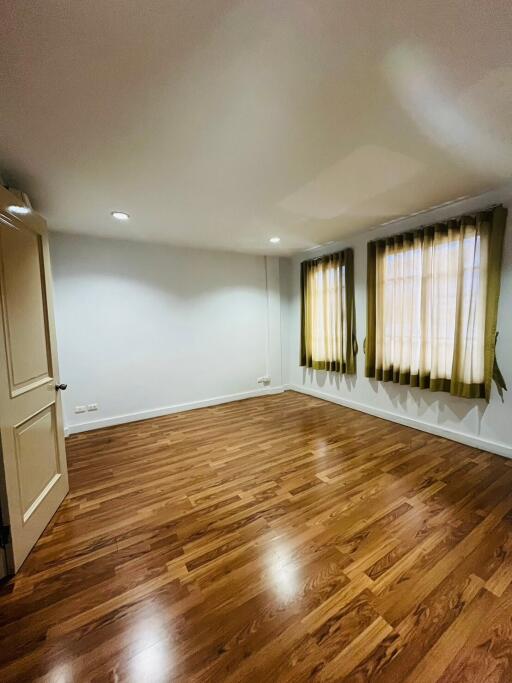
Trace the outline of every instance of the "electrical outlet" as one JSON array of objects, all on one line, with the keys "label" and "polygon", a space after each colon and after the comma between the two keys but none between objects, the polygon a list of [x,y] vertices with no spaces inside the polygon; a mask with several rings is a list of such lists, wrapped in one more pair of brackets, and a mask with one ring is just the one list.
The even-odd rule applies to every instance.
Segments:
[{"label": "electrical outlet", "polygon": [[98,404],[96,403],[92,403],[87,405],[87,411],[97,411],[98,409]]},{"label": "electrical outlet", "polygon": [[257,379],[257,383],[266,385],[270,384],[271,380],[271,377],[269,376],[264,376]]},{"label": "electrical outlet", "polygon": [[85,405],[78,405],[80,406],[75,406],[74,412],[77,413],[82,413],[86,412],[87,409]]}]

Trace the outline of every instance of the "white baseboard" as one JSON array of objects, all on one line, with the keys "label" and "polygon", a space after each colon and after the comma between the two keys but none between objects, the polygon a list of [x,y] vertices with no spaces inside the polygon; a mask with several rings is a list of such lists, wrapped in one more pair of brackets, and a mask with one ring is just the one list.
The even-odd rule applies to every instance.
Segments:
[{"label": "white baseboard", "polygon": [[66,426],[64,430],[65,436],[72,434],[161,416],[265,395],[281,393],[286,390],[291,390],[308,395],[409,427],[449,439],[483,450],[498,454],[508,458],[512,458],[512,446],[503,443],[491,441],[477,436],[470,435],[439,425],[434,425],[355,401],[333,395],[311,388],[293,384],[287,384],[282,386],[260,389],[191,402],[115,416]]},{"label": "white baseboard", "polygon": [[503,443],[491,441],[480,437],[466,434],[443,426],[426,423],[416,419],[407,417],[365,404],[336,396],[300,385],[286,384],[284,388],[308,395],[381,418],[455,441],[483,450],[491,452],[512,459],[512,446]]},{"label": "white baseboard", "polygon": [[283,385],[275,387],[270,387],[228,395],[220,396],[207,399],[142,411],[89,421],[76,424],[67,425],[64,430],[65,436],[72,434],[151,418],[201,408],[252,398],[264,395],[283,393],[284,389]]}]

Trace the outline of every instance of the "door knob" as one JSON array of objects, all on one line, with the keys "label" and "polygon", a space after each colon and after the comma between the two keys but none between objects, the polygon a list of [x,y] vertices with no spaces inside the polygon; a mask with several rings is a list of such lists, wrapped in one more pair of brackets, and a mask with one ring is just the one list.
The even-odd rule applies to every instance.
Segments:
[{"label": "door knob", "polygon": [[56,390],[62,390],[62,391],[66,390],[67,386],[67,384],[63,383],[59,384],[56,384],[55,387]]}]

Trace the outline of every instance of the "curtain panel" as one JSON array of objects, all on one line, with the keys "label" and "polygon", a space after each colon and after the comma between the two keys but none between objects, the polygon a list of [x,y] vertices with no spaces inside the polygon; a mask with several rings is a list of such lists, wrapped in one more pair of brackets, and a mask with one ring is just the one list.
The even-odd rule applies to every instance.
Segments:
[{"label": "curtain panel", "polygon": [[495,352],[497,316],[500,287],[502,254],[507,210],[500,206],[472,215],[467,215],[431,226],[368,243],[367,288],[367,327],[365,373],[366,377],[438,391],[447,391],[455,396],[490,399],[491,381],[494,377],[501,396],[506,386],[496,363]]},{"label": "curtain panel", "polygon": [[356,362],[357,346],[355,324],[355,314],[353,249],[344,250],[318,259],[301,262],[301,354],[300,365],[316,369],[351,374],[356,373]]}]

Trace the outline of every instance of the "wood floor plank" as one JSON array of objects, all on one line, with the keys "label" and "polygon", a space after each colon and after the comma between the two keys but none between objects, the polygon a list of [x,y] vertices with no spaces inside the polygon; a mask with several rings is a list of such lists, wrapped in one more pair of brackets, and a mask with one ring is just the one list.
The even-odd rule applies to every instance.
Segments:
[{"label": "wood floor plank", "polygon": [[286,682],[327,681],[398,683],[512,681],[512,465],[501,457],[293,392],[287,392],[74,435],[67,440],[71,491],[17,576],[0,585],[0,681],[13,681],[116,681]]}]

